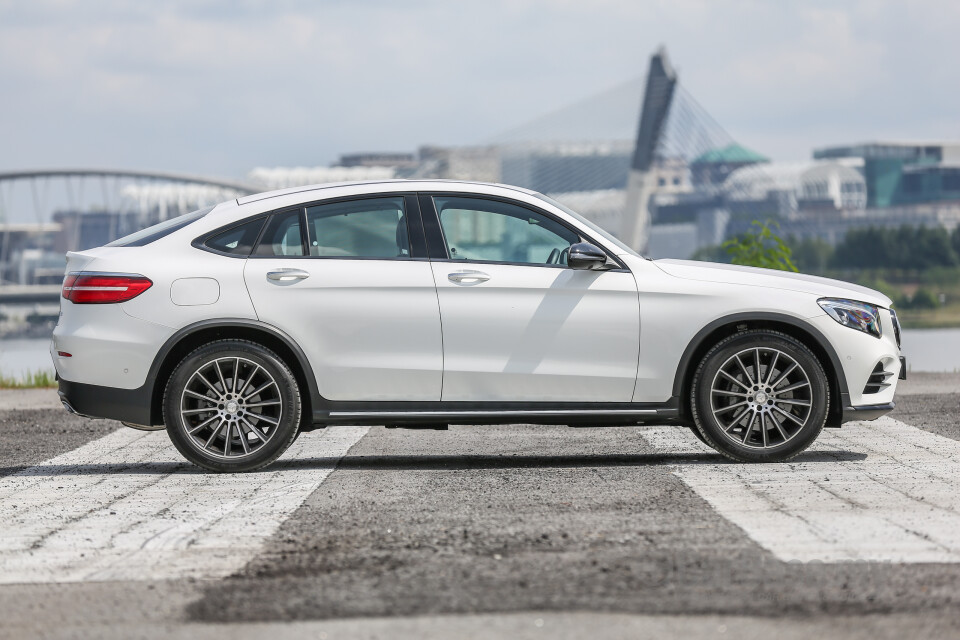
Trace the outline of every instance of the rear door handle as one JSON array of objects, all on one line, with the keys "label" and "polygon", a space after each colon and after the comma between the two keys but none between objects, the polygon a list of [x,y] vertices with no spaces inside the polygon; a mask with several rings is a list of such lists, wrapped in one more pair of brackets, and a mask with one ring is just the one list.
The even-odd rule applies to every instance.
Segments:
[{"label": "rear door handle", "polygon": [[309,272],[303,270],[291,268],[282,268],[277,270],[269,271],[266,275],[269,280],[277,282],[292,282],[305,279],[309,277]]},{"label": "rear door handle", "polygon": [[490,277],[489,275],[481,271],[473,270],[463,270],[448,274],[448,280],[455,283],[464,284],[476,284],[488,281]]}]

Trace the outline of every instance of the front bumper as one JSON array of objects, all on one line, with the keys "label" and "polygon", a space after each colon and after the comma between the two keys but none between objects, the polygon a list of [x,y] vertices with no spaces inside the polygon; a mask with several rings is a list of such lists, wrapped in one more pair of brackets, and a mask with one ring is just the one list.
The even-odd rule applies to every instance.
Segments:
[{"label": "front bumper", "polygon": [[[887,414],[895,408],[895,402],[891,402],[882,404],[871,405],[851,406],[847,403],[844,404],[841,421],[843,423],[854,421],[869,421],[874,420]],[[849,400],[848,394],[842,394],[845,400]]]},{"label": "front bumper", "polygon": [[[853,406],[850,398],[850,394],[846,393],[841,393],[841,400],[843,409],[840,424],[853,421],[869,421],[874,420],[887,414],[895,408],[895,403],[892,401],[884,403],[867,405]],[[897,378],[900,380],[906,380],[907,363],[905,357],[899,355],[900,369]]]},{"label": "front bumper", "polygon": [[[884,311],[880,316],[882,334],[880,338],[841,325],[826,314],[810,319],[810,323],[826,338],[837,359],[835,371],[840,379],[839,390],[844,394],[835,405],[842,412],[852,407],[883,406],[893,402],[899,376],[905,369],[895,337],[894,327],[890,314]],[[876,380],[877,374],[882,374],[882,380]]]}]

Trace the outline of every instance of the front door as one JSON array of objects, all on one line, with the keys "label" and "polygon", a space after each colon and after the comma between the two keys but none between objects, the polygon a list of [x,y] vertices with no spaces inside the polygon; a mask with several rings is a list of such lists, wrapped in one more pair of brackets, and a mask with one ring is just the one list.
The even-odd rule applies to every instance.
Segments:
[{"label": "front door", "polygon": [[639,341],[639,310],[637,286],[632,274],[625,270],[593,271],[573,270],[566,266],[567,248],[581,239],[576,232],[544,213],[515,203],[474,196],[436,196],[432,196],[433,210],[424,206],[423,216],[438,216],[447,258],[431,261],[439,299],[443,336],[444,365],[442,399],[446,401],[553,402],[631,402],[637,373]]},{"label": "front door", "polygon": [[419,224],[407,224],[417,213],[414,197],[389,196],[320,204],[273,214],[255,253],[246,261],[245,280],[259,319],[283,330],[301,346],[312,364],[321,396],[331,401],[365,401],[390,400],[440,401],[443,360],[438,302],[429,262],[411,251],[411,228],[419,234]]}]

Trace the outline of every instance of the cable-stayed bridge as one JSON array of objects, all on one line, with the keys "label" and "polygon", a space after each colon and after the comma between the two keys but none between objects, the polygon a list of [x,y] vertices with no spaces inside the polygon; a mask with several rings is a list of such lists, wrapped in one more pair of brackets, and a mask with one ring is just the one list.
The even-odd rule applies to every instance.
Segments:
[{"label": "cable-stayed bridge", "polygon": [[548,193],[612,231],[634,247],[655,257],[688,257],[696,248],[723,240],[730,222],[766,216],[792,221],[804,206],[841,212],[862,211],[867,198],[860,169],[845,160],[791,166],[771,164],[767,158],[737,144],[682,83],[662,48],[651,57],[647,73],[473,144],[460,147],[423,147],[411,154],[352,154],[333,167],[256,168],[242,181],[180,174],[102,169],[65,169],[0,173],[0,284],[52,284],[62,276],[62,255],[66,250],[95,246],[167,217],[256,191],[325,182],[396,177],[466,179],[515,184]]}]

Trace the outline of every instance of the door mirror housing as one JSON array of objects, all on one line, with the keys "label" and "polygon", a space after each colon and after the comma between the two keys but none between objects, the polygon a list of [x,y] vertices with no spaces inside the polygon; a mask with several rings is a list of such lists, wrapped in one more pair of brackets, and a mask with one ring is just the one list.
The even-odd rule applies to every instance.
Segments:
[{"label": "door mirror housing", "polygon": [[607,261],[607,255],[603,250],[590,243],[584,242],[579,242],[570,246],[569,250],[567,263],[570,268],[578,270],[601,270],[605,268]]}]

